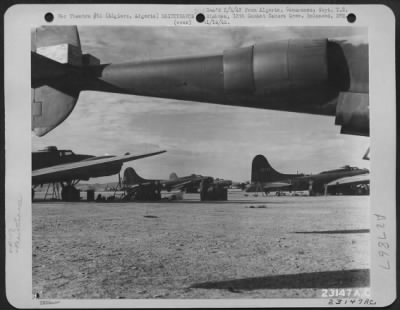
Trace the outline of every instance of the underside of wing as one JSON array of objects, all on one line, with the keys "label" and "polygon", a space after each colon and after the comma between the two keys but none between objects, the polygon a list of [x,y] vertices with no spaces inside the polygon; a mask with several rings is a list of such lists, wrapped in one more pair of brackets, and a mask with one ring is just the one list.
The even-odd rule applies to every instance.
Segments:
[{"label": "underside of wing", "polygon": [[121,156],[109,157],[106,158],[102,157],[97,159],[95,158],[89,160],[54,166],[33,171],[32,176],[32,183],[35,185],[40,184],[78,180],[87,180],[91,178],[113,175],[119,173],[123,163],[129,161],[131,161],[163,153],[166,151],[160,151],[156,152],[143,154],[135,154],[133,155],[129,154]]},{"label": "underside of wing", "polygon": [[329,187],[331,186],[346,185],[350,185],[369,184],[370,182],[370,174],[362,174],[364,175],[359,175],[348,177],[341,178],[330,182],[326,185]]}]

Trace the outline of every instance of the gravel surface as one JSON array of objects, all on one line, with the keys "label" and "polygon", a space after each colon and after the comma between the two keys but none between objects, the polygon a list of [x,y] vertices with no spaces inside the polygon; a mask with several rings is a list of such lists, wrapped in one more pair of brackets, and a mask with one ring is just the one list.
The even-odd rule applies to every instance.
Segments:
[{"label": "gravel surface", "polygon": [[233,193],[227,202],[201,203],[197,194],[185,195],[185,201],[153,203],[80,203],[45,202],[33,204],[33,293],[40,298],[125,298],[129,299],[146,298],[232,298],[317,297],[322,288],[356,288],[369,286],[369,196],[287,197],[266,197]]}]

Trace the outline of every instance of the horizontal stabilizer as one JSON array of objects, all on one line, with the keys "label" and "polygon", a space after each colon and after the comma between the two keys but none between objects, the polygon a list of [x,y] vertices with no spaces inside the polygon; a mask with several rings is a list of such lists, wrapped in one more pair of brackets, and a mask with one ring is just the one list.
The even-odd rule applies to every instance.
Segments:
[{"label": "horizontal stabilizer", "polygon": [[291,186],[291,184],[290,183],[280,182],[270,182],[272,183],[267,183],[263,185],[263,189],[266,190],[270,190],[274,189],[278,190],[280,189],[282,190],[286,188]]}]

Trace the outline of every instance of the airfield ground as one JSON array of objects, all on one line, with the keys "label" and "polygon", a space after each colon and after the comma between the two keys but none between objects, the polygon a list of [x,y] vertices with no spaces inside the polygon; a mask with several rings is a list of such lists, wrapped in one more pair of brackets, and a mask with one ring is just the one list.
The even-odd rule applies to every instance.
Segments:
[{"label": "airfield ground", "polygon": [[82,202],[78,203],[44,202],[32,204],[33,222],[33,294],[39,294],[39,298],[230,298],[317,297],[322,288],[369,287],[369,196],[285,197],[267,197],[230,193],[228,202],[202,203],[196,194],[186,195],[183,201],[152,203],[108,203]]}]

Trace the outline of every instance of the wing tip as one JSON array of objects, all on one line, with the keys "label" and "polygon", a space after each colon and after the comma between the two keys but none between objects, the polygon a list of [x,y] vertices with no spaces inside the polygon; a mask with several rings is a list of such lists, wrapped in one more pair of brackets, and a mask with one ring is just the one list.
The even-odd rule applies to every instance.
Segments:
[{"label": "wing tip", "polygon": [[36,136],[41,137],[45,135],[54,128],[52,127],[35,127],[37,128],[33,128],[32,130]]}]

